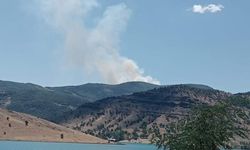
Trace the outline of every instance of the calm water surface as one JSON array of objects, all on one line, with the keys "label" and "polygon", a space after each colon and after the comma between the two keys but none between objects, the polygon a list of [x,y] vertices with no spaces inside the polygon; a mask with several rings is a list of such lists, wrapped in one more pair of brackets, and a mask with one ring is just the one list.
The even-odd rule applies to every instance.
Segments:
[{"label": "calm water surface", "polygon": [[65,143],[54,143],[34,142],[24,142],[4,141],[0,141],[0,150],[156,150],[156,148],[152,145],[134,144],[120,145],[100,144],[85,144]]}]

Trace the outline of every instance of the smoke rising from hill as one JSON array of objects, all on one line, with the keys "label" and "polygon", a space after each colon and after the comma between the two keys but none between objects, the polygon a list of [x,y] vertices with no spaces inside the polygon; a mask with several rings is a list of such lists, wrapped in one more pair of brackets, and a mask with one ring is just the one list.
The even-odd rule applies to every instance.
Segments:
[{"label": "smoke rising from hill", "polygon": [[126,26],[132,12],[123,2],[119,4],[107,7],[101,16],[97,18],[94,25],[90,27],[86,25],[87,23],[87,18],[94,10],[101,5],[95,0],[38,0],[37,2],[40,12],[46,22],[60,32],[63,36],[65,41],[64,45],[67,58],[71,64],[82,69],[89,74],[96,73],[103,78],[104,82],[113,84],[131,81],[142,81],[151,83],[160,84],[160,82],[150,76],[144,75],[144,71],[132,60],[121,55],[119,52],[120,35],[126,28]]}]

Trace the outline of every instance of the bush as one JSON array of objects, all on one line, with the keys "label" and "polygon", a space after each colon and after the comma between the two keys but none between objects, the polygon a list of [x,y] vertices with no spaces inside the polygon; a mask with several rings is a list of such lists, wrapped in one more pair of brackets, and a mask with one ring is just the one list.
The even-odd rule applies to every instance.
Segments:
[{"label": "bush", "polygon": [[188,117],[168,126],[166,129],[166,133],[162,135],[158,132],[155,133],[152,142],[156,144],[158,148],[168,149],[173,150],[182,150],[186,149],[191,150],[216,150],[220,148],[224,148],[227,149],[231,148],[230,141],[237,135],[243,138],[248,138],[246,133],[249,132],[247,128],[242,127],[241,121],[247,119],[248,117],[245,112],[241,109],[233,105],[229,102],[230,103],[219,103],[213,106],[209,106],[205,105],[193,109]]}]

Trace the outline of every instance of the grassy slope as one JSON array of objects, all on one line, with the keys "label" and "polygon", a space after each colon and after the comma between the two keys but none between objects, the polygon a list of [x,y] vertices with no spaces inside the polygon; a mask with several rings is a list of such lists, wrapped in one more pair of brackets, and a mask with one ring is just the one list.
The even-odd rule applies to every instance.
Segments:
[{"label": "grassy slope", "polygon": [[[71,142],[92,143],[105,143],[106,141],[100,139],[68,128],[52,123],[42,119],[25,114],[15,112],[11,112],[3,109],[0,109],[0,140],[18,140],[33,141],[66,142]],[[25,121],[28,121],[28,126],[25,125]],[[63,134],[63,139],[61,139],[61,134]],[[7,117],[9,118],[7,121]],[[11,127],[9,125],[10,123]]]}]

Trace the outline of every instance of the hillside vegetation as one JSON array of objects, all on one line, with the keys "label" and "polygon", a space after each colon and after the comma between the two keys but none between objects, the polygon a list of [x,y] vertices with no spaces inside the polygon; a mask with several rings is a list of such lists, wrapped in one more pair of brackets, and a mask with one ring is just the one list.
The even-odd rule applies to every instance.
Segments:
[{"label": "hillside vegetation", "polygon": [[[205,85],[193,84],[188,84],[164,86],[159,86],[141,82],[130,82],[116,85],[96,84],[86,84],[78,86],[52,87],[43,87],[39,85],[0,81],[0,107],[29,114],[49,120],[79,131],[105,139],[113,137],[118,140],[143,138],[144,139],[150,139],[154,130],[158,130],[162,133],[169,124],[187,116],[192,108],[201,105],[213,105],[218,102],[227,99],[231,99],[233,104],[246,110],[250,110],[250,102],[246,99],[240,100],[234,97],[239,97],[250,98],[250,93],[243,93],[233,94],[223,91],[217,90]],[[246,120],[247,126],[250,122]]]},{"label": "hillside vegetation", "polygon": [[196,106],[200,104],[205,104],[212,105],[217,102],[233,96],[232,94],[225,92],[208,88],[199,88],[187,85],[174,85],[137,93],[129,95],[107,98],[91,103],[84,104],[70,113],[65,114],[64,122],[61,123],[67,126],[84,132],[104,138],[115,136],[119,139],[142,138],[149,138],[154,128],[159,128],[163,131],[168,124],[185,116],[193,106]]},{"label": "hillside vegetation", "polygon": [[145,91],[159,86],[151,84],[140,82],[131,82],[117,85],[95,84],[86,84],[78,86],[54,87],[44,87],[37,85],[29,83],[20,83],[5,81],[0,81],[0,107],[5,108],[19,112],[27,113],[45,119],[55,122],[57,122],[64,113],[75,109],[79,106],[85,103],[95,101],[99,99],[104,98],[111,96],[116,96],[130,94],[136,92]]}]

